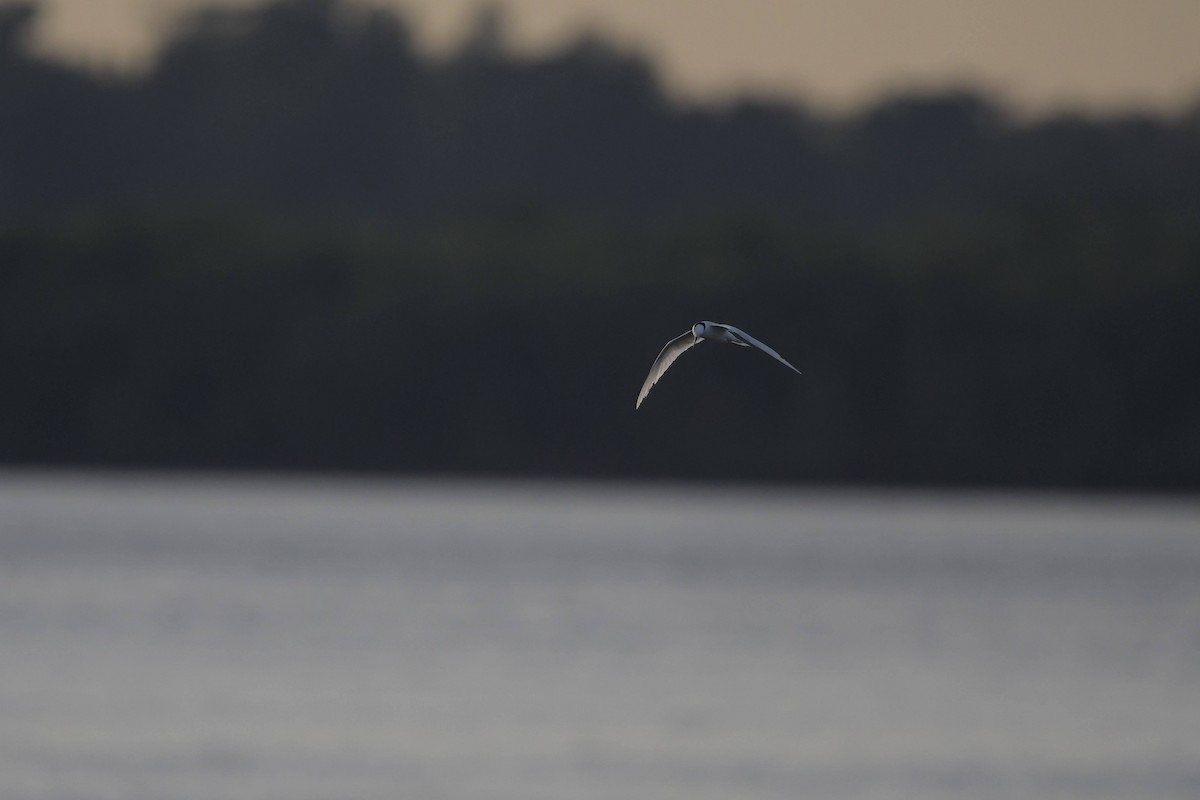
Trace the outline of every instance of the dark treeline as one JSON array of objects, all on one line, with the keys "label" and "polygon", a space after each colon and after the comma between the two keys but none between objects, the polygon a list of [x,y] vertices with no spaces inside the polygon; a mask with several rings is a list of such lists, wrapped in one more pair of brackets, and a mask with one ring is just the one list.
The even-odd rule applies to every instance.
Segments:
[{"label": "dark treeline", "polygon": [[382,217],[417,222],[446,216],[510,214],[547,209],[641,219],[701,213],[775,214],[843,225],[904,221],[915,215],[1037,208],[1195,214],[1200,210],[1200,109],[1173,122],[1137,116],[1091,122],[1071,116],[1020,126],[988,99],[968,93],[896,98],[846,120],[823,120],[795,106],[749,100],[715,110],[683,107],[666,97],[647,61],[586,36],[558,54],[533,60],[507,56],[497,12],[482,13],[475,33],[458,53],[438,61],[420,57],[401,19],[328,0],[283,0],[252,10],[211,10],[193,16],[145,76],[118,80],[28,57],[25,44],[35,19],[34,6],[8,6],[0,19],[0,175],[0,210],[19,215],[170,203],[236,204],[243,209]]},{"label": "dark treeline", "polygon": [[[850,117],[826,118],[793,104],[751,99],[709,108],[671,100],[647,60],[591,36],[544,58],[514,57],[505,47],[501,14],[485,10],[461,50],[437,59],[418,52],[403,19],[331,0],[278,0],[250,10],[207,10],[188,19],[144,75],[118,76],[65,66],[30,54],[36,4],[0,5],[0,462],[338,469],[1173,489],[1200,489],[1200,116],[1019,119],[988,98],[969,92],[897,97]],[[805,371],[803,379],[737,348],[702,348],[682,359],[635,415],[635,393],[658,347],[699,318],[730,319],[773,344]]]}]

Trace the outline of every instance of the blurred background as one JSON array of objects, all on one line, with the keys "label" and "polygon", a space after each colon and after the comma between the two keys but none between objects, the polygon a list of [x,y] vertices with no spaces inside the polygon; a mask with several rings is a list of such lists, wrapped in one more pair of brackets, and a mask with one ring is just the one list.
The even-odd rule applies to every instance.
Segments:
[{"label": "blurred background", "polygon": [[[124,799],[702,800],[706,798],[1188,800],[1200,797],[1200,81],[1200,5],[1192,0],[827,1],[525,0],[478,6],[468,0],[7,0],[0,4],[0,788],[5,800]],[[635,413],[636,394],[659,348],[701,318],[735,323],[779,350],[803,376],[749,350],[704,346],[682,358]]]},{"label": "blurred background", "polygon": [[[889,39],[886,16],[868,25],[869,3],[785,10],[709,8],[699,44],[727,39],[687,58],[667,12],[653,4],[466,6],[360,4],[327,0],[152,4],[59,1],[0,4],[0,299],[3,309],[0,463],[743,479],[803,482],[1195,490],[1200,479],[1200,67],[1177,33],[1200,21],[1193,4],[1107,5],[1086,26],[1060,9],[1021,21],[986,3],[922,45],[916,15],[895,36],[913,55],[905,67],[894,43],[874,57],[858,49]],[[699,319],[731,321],[770,343],[806,373],[801,380],[746,352],[700,351],[679,363],[636,415],[635,394],[659,347]],[[848,32],[827,67],[801,59],[788,37],[829,17],[829,33]],[[1143,64],[1122,82],[1084,80],[1082,64]],[[741,92],[704,74],[722,69],[743,79]],[[778,57],[759,56],[753,35],[770,27],[764,46]],[[427,20],[431,41],[420,39],[410,18]]]}]

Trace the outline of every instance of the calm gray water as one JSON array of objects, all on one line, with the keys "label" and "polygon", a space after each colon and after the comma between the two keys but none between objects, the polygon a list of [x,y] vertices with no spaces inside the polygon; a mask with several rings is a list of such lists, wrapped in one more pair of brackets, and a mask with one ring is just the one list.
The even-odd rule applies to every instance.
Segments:
[{"label": "calm gray water", "polygon": [[0,472],[0,798],[268,799],[273,798],[592,800],[656,798],[1057,798],[1145,800],[1200,797],[1200,504],[1057,498],[584,488],[535,485],[58,476]]}]

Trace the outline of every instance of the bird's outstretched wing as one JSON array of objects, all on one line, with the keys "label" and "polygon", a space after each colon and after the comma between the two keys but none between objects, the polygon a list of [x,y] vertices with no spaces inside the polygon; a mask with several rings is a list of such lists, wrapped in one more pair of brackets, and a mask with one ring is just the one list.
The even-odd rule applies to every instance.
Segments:
[{"label": "bird's outstretched wing", "polygon": [[680,355],[700,341],[690,330],[684,334],[668,342],[653,363],[640,391],[634,408],[639,408],[651,388]]},{"label": "bird's outstretched wing", "polygon": [[729,331],[737,338],[743,340],[744,343],[755,347],[770,356],[799,374],[803,374],[800,371],[773,349],[749,334],[734,326],[730,325],[720,324]]}]

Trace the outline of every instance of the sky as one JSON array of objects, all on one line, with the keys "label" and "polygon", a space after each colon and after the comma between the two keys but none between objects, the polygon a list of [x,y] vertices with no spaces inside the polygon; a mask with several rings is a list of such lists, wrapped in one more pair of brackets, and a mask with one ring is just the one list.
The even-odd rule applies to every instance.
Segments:
[{"label": "sky", "polygon": [[[1085,113],[1174,112],[1200,103],[1200,0],[506,0],[508,30],[514,51],[542,54],[591,29],[654,59],[669,90],[690,100],[719,100],[741,92],[798,99],[831,111],[847,111],[897,90],[969,86],[989,90],[1018,111],[1037,115],[1066,109]],[[134,68],[145,63],[178,13],[199,5],[244,6],[258,0],[42,0],[46,13],[41,46],[50,52],[110,68]],[[443,52],[460,40],[481,4],[480,0],[357,0],[366,5],[399,8],[415,26],[419,42],[431,52]]]}]

